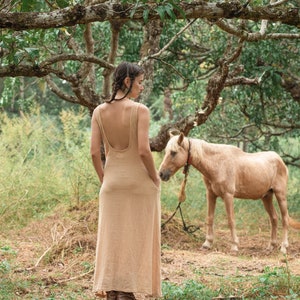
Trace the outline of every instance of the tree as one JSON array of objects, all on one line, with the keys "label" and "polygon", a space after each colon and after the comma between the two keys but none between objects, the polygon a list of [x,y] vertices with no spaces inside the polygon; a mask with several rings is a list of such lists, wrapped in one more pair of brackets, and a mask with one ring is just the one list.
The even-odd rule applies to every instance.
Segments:
[{"label": "tree", "polygon": [[[0,27],[2,31],[2,39],[0,45],[1,66],[0,77],[34,77],[44,79],[51,90],[62,100],[85,106],[91,111],[110,94],[110,76],[116,64],[121,60],[137,61],[145,67],[147,76],[145,84],[147,88],[140,100],[155,107],[155,99],[161,99],[167,89],[182,108],[181,96],[186,104],[186,95],[192,99],[190,107],[185,105],[185,109],[174,113],[173,120],[163,123],[156,137],[151,139],[151,150],[162,151],[168,139],[168,129],[175,127],[188,135],[191,130],[206,122],[216,112],[227,105],[227,101],[221,101],[221,93],[224,100],[234,93],[244,121],[238,124],[240,132],[239,139],[257,140],[259,136],[252,131],[249,139],[249,124],[254,124],[252,128],[272,128],[268,134],[279,134],[273,128],[284,128],[280,120],[274,121],[277,117],[266,113],[275,101],[279,111],[285,112],[283,103],[274,100],[272,95],[266,95],[267,89],[276,90],[269,83],[277,80],[276,87],[283,91],[290,104],[288,110],[292,111],[293,103],[299,103],[299,79],[296,75],[300,64],[288,65],[289,61],[299,54],[299,40],[300,12],[296,1],[234,1],[94,1],[90,0],[82,1],[50,0],[21,1],[1,0],[0,5]],[[277,56],[271,59],[266,56],[259,57],[257,45],[263,45],[270,51],[281,49],[289,49],[286,57]],[[291,122],[292,118],[283,121],[287,131],[294,131],[299,128],[299,122]],[[251,107],[265,107],[258,120],[254,120],[255,112]],[[261,99],[259,104],[250,106],[246,99]],[[276,59],[283,62],[276,66]],[[226,138],[233,138],[226,131]],[[199,87],[207,91],[199,92]],[[299,117],[299,108],[295,113]],[[250,92],[253,98],[247,96]]]}]

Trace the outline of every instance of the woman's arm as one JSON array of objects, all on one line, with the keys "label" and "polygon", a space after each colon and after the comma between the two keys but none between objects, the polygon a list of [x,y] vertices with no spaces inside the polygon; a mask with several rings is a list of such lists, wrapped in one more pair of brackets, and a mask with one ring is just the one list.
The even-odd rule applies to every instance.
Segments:
[{"label": "woman's arm", "polygon": [[160,184],[160,178],[156,169],[149,143],[149,137],[150,115],[149,110],[146,106],[142,105],[139,105],[138,112],[138,152],[148,172],[149,176],[158,187]]},{"label": "woman's arm", "polygon": [[99,179],[102,184],[103,182],[104,173],[103,170],[103,165],[101,159],[101,147],[102,139],[100,129],[98,124],[96,120],[96,116],[95,115],[97,110],[94,110],[91,122],[91,135],[90,152],[92,159],[93,165],[95,169]]}]

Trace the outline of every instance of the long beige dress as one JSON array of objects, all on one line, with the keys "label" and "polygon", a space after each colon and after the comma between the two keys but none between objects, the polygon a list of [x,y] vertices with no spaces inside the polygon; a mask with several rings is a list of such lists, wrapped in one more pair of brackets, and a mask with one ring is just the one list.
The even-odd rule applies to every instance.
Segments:
[{"label": "long beige dress", "polygon": [[131,109],[129,146],[123,150],[114,149],[110,144],[101,121],[101,113],[98,109],[97,121],[101,131],[107,155],[104,172],[104,180],[100,190],[99,199],[99,220],[97,242],[94,283],[94,291],[99,292],[112,290],[147,294],[156,297],[161,297],[160,250],[161,239],[160,232],[160,190],[150,178],[138,154],[137,139],[137,110],[139,104],[135,104]]}]

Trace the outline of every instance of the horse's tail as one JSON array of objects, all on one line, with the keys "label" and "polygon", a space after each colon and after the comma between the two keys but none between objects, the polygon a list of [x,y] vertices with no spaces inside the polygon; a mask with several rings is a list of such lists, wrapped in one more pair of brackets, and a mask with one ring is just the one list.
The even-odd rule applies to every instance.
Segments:
[{"label": "horse's tail", "polygon": [[289,216],[289,224],[292,228],[296,229],[300,229],[300,222],[299,222],[295,220]]}]

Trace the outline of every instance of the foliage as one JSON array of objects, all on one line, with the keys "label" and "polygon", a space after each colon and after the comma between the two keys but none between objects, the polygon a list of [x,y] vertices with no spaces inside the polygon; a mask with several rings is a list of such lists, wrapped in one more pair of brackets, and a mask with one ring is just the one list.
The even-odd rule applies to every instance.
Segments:
[{"label": "foliage", "polygon": [[[181,34],[177,35],[189,21],[185,18],[177,20],[177,16],[184,16],[185,12],[180,10],[180,1],[156,1],[150,5],[147,0],[138,1],[122,1],[122,3],[132,5],[131,16],[134,16],[137,8],[143,8],[145,23],[132,20],[122,23],[117,40],[117,47],[113,62],[116,64],[123,60],[138,62],[141,58],[141,51],[147,42],[145,38],[145,24],[148,24],[148,15],[154,11],[161,17],[162,32],[159,41],[159,49],[164,49],[161,55],[148,58],[154,65],[153,90],[146,102],[151,109],[156,129],[152,131],[157,135],[162,125],[178,121],[189,115],[193,115],[202,106],[206,96],[208,80],[215,74],[229,41],[236,47],[240,39],[231,36],[215,25],[214,20],[196,19]],[[238,61],[229,66],[233,70],[242,65],[241,75],[247,78],[260,78],[260,85],[236,85],[225,88],[216,108],[202,128],[194,128],[190,134],[194,136],[201,135],[213,141],[241,144],[249,151],[272,149],[279,151],[277,137],[282,135],[286,139],[299,135],[299,104],[282,85],[283,76],[299,73],[299,38],[263,39],[254,41],[246,41]],[[0,45],[5,54],[0,60],[3,65],[39,65],[56,55],[64,56],[71,54],[86,53],[87,41],[85,37],[87,26],[78,25],[71,27],[54,28],[46,30],[38,29],[27,31],[14,31],[5,29]],[[4,78],[0,84],[0,104],[3,109],[12,113],[27,112],[38,103],[43,111],[57,116],[62,109],[67,109],[73,105],[59,100],[49,89],[44,78],[22,78]],[[113,41],[112,22],[94,22],[91,26],[93,40],[94,56],[109,62]],[[68,80],[83,67],[80,61],[66,59],[53,64],[57,76],[50,75],[53,82],[65,95],[71,95],[76,89]],[[18,1],[12,7],[12,11],[46,11],[84,3],[81,1],[51,0],[53,1]],[[104,68],[94,64],[96,82],[94,87],[86,79],[80,84],[87,84],[86,89],[93,89],[96,95],[102,94]],[[229,24],[250,34],[259,32],[261,24],[257,22],[234,19]],[[297,29],[283,24],[269,22],[267,34],[298,34]],[[172,120],[166,117],[163,105],[165,89],[171,90],[171,96],[173,113]],[[254,1],[252,5],[266,5],[266,1]],[[293,156],[288,162],[298,163]],[[165,50],[164,47],[173,41]],[[63,77],[58,71],[63,72]]]},{"label": "foliage", "polygon": [[1,138],[0,147],[1,175],[0,192],[1,196],[0,213],[3,226],[10,228],[14,226],[23,226],[33,218],[41,218],[55,207],[58,203],[67,203],[71,206],[79,205],[83,201],[91,199],[96,193],[97,184],[89,157],[89,132],[81,126],[85,123],[86,113],[76,115],[70,111],[61,113],[61,120],[56,120],[41,115],[38,109],[29,114],[25,114],[18,118],[9,118],[5,113],[1,113]]},{"label": "foliage", "polygon": [[[299,41],[283,41],[279,43],[273,40],[266,40],[258,43],[248,43],[244,48],[240,58],[240,62],[244,68],[246,77],[251,77],[255,76],[261,80],[259,85],[251,87],[242,85],[227,88],[223,90],[218,106],[208,120],[202,127],[193,129],[192,135],[214,142],[235,144],[244,148],[244,150],[251,152],[265,150],[273,150],[279,153],[284,159],[287,164],[295,164],[299,160],[296,155],[288,155],[284,146],[292,136],[297,144],[299,133],[300,107],[298,102],[293,99],[288,91],[283,88],[281,75],[289,72],[298,73],[300,67],[296,62],[296,58],[299,54]],[[191,96],[197,94],[196,86],[191,86],[191,90],[186,91],[184,103],[188,103]],[[183,112],[186,108],[183,104],[182,108]],[[280,135],[281,143],[277,142]]]},{"label": "foliage", "polygon": [[[189,299],[193,300],[200,299],[210,299],[214,298],[229,299],[236,297],[239,299],[299,299],[300,283],[298,276],[290,276],[288,268],[271,268],[267,267],[263,272],[263,274],[257,278],[249,278],[239,279],[233,276],[227,276],[219,281],[219,289],[214,291],[210,289],[200,282],[192,280],[186,281],[181,285],[177,285],[167,282],[163,282],[163,292],[164,296],[163,299],[170,299],[174,300],[185,299]],[[252,289],[250,291],[246,289],[242,290],[242,281],[247,282],[252,285]],[[236,283],[240,288],[234,288]]]},{"label": "foliage", "polygon": [[149,1],[145,0],[131,1],[125,0],[120,1],[123,3],[129,4],[127,3],[133,3],[134,5],[131,11],[130,16],[133,17],[136,11],[136,10],[139,6],[143,6],[143,18],[145,23],[146,23],[150,20],[148,18],[151,11],[153,11],[157,12],[160,17],[160,18],[163,22],[166,19],[170,19],[174,22],[176,19],[176,13],[178,13],[182,16],[185,17],[185,13],[179,5],[181,1],[177,0],[173,0],[169,1],[165,0],[159,0],[155,2],[155,6],[151,3],[149,6]]},{"label": "foliage", "polygon": [[29,112],[36,107],[38,101],[39,107],[40,105],[41,112],[46,112],[55,116],[57,116],[61,110],[71,108],[76,109],[76,107],[67,102],[62,101],[53,95],[47,88],[46,83],[44,79],[26,78],[22,77],[10,78],[8,77],[3,80],[3,85],[4,85],[0,99],[0,108],[4,111],[11,115],[18,115],[21,111],[25,112]]},{"label": "foliage", "polygon": [[192,280],[186,282],[181,286],[177,286],[168,282],[163,282],[163,299],[167,300],[169,299],[176,300],[187,299],[194,300],[199,299],[208,300],[218,295],[216,291],[211,290],[203,284],[199,282],[196,282]]},{"label": "foliage", "polygon": [[276,268],[272,269],[268,267],[265,269],[263,274],[259,277],[257,282],[252,289],[251,293],[251,297],[259,298],[263,298],[276,299],[276,295],[280,296],[283,293],[287,295],[287,299],[298,299],[300,291],[300,283],[299,278],[291,276],[290,271],[287,263],[286,268]]}]

